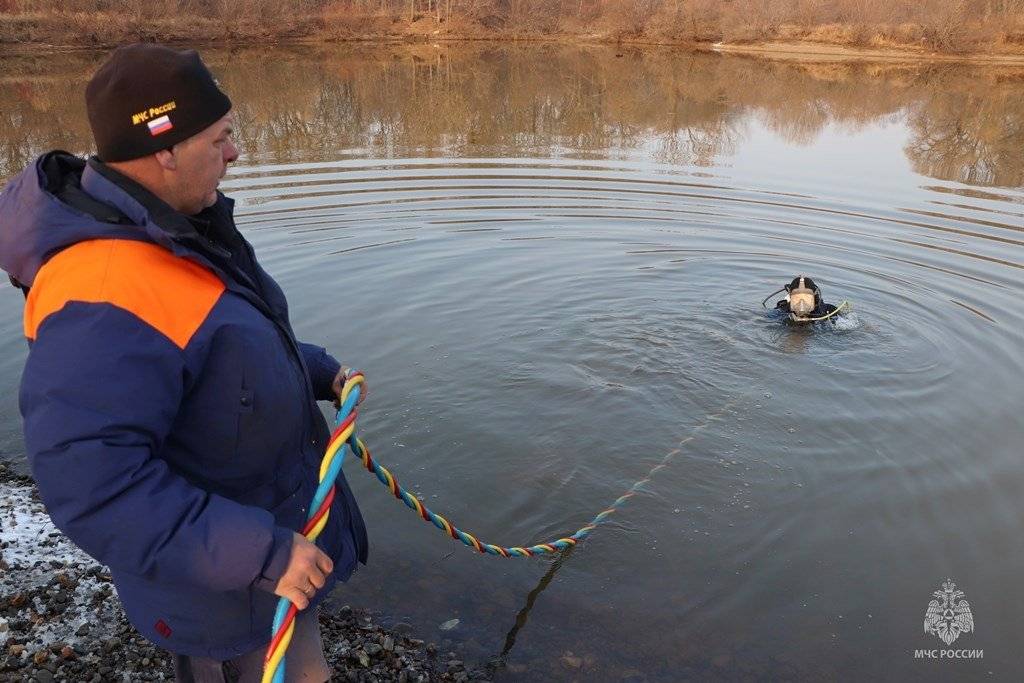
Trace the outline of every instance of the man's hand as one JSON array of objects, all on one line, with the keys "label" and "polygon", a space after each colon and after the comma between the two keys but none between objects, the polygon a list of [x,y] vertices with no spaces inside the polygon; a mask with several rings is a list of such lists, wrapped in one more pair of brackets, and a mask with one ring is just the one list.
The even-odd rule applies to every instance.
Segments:
[{"label": "man's hand", "polygon": [[[341,366],[332,384],[332,390],[338,398],[335,399],[335,406],[340,409],[340,399],[341,393],[345,385],[353,370],[346,366]],[[361,404],[368,394],[368,386],[364,376],[362,384],[360,386],[360,395],[356,405]]]},{"label": "man's hand", "polygon": [[291,553],[287,567],[274,589],[276,595],[287,598],[296,605],[299,610],[305,609],[309,604],[309,599],[313,597],[318,590],[324,586],[326,578],[333,570],[333,563],[329,557],[301,534],[295,533]]}]

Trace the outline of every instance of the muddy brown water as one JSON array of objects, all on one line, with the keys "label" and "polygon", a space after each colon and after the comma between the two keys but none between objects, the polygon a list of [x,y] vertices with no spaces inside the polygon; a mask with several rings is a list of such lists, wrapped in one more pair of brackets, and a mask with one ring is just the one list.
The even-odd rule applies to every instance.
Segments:
[{"label": "muddy brown water", "polygon": [[[221,188],[238,200],[238,223],[289,295],[295,329],[366,372],[372,389],[358,425],[373,454],[431,506],[487,541],[510,545],[549,540],[580,527],[689,436],[668,467],[563,562],[478,557],[420,521],[351,461],[346,466],[371,530],[371,561],[336,596],[338,602],[366,606],[473,662],[495,661],[498,680],[1020,680],[1024,674],[1019,632],[1024,619],[1022,336],[1024,329],[1024,72],[1007,68],[942,65],[799,65],[669,51],[593,48],[422,45],[206,53],[236,105],[243,155]],[[0,65],[0,178],[9,177],[43,149],[90,150],[81,92],[99,54],[7,55]],[[0,457],[23,463],[16,389],[25,355],[17,290],[0,296]],[[815,277],[831,301],[850,300],[854,311],[835,325],[799,330],[766,315],[759,300],[799,271]],[[930,600],[946,578],[963,590],[976,626],[948,646],[922,628]],[[982,659],[943,659],[940,650],[982,651]],[[915,659],[915,650],[935,651],[939,659]]]}]

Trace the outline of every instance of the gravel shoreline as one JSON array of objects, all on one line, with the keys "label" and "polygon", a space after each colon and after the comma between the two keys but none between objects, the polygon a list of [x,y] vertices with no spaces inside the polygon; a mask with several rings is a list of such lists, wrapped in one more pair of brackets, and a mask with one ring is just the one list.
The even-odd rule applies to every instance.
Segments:
[{"label": "gravel shoreline", "polygon": [[[52,525],[31,479],[14,473],[7,463],[0,462],[0,681],[34,681],[45,683],[60,681],[141,681],[174,679],[169,656],[141,637],[126,620],[107,569],[78,549]],[[435,645],[412,637],[403,623],[391,630],[374,623],[369,613],[346,606],[321,611],[320,619],[327,658],[335,673],[332,680],[357,682],[382,681],[483,681],[489,677],[484,669],[468,667],[451,652],[441,653]]]}]

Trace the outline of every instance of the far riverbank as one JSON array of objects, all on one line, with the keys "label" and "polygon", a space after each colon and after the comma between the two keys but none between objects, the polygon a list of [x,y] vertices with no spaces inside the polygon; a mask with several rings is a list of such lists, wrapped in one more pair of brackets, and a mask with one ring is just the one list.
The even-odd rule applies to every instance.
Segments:
[{"label": "far riverbank", "polygon": [[[1024,65],[1024,15],[958,14],[953,11],[903,16],[895,9],[881,21],[862,8],[836,23],[831,15],[787,15],[782,7],[770,17],[728,13],[742,2],[702,8],[699,2],[669,5],[669,0],[649,0],[647,14],[637,13],[636,2],[626,7],[625,0],[602,4],[602,11],[585,15],[515,16],[505,13],[462,14],[449,3],[445,11],[399,11],[383,3],[376,9],[306,0],[280,6],[273,0],[264,0],[250,8],[241,0],[230,11],[219,5],[204,13],[192,8],[146,8],[127,2],[126,11],[109,11],[109,1],[85,0],[57,5],[46,0],[0,0],[0,52],[32,52],[67,49],[104,49],[131,42],[144,41],[225,47],[250,47],[289,43],[322,44],[364,42],[436,43],[462,41],[484,41],[677,47],[684,50],[723,52],[797,61],[946,61]],[[936,6],[962,7],[950,0],[932,0]],[[93,4],[107,11],[72,11]],[[440,4],[431,0],[425,6],[436,8]],[[34,11],[17,11],[30,5]]]}]

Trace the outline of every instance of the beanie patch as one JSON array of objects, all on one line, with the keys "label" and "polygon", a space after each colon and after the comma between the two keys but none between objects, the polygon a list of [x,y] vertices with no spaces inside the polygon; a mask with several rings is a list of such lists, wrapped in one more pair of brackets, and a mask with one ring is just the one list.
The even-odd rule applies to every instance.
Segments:
[{"label": "beanie patch", "polygon": [[171,101],[158,106],[152,107],[132,115],[132,124],[137,125],[143,122],[146,122],[165,113],[172,111],[176,108],[176,101]]},{"label": "beanie patch", "polygon": [[172,129],[173,127],[168,115],[164,115],[147,123],[151,135],[156,136]]}]

